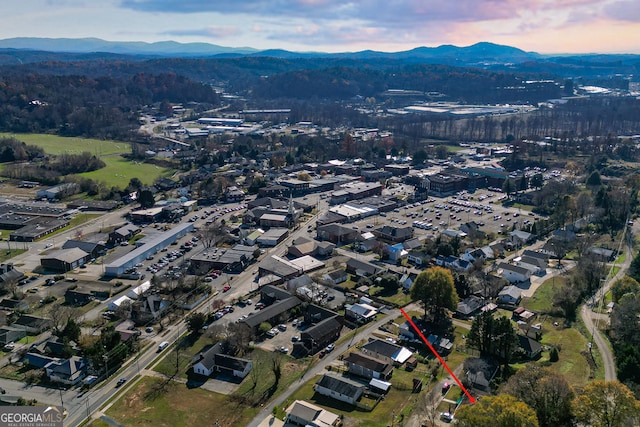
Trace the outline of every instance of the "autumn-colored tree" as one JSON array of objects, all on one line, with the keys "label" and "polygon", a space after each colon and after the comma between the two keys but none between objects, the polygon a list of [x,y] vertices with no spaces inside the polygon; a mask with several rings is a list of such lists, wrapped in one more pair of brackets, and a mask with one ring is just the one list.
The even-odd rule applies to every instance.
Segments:
[{"label": "autumn-colored tree", "polygon": [[435,319],[446,310],[456,310],[458,302],[458,295],[455,288],[453,276],[450,270],[442,267],[433,267],[424,271],[418,275],[411,289],[410,294],[413,301],[417,301],[424,305],[425,319],[430,312]]},{"label": "autumn-colored tree", "polygon": [[628,387],[617,381],[610,381],[596,380],[587,385],[574,401],[573,406],[575,415],[578,422],[594,427],[616,427],[637,426],[640,422],[640,402],[634,397],[633,393]]},{"label": "autumn-colored tree", "polygon": [[572,425],[573,418],[571,405],[574,397],[574,392],[564,376],[534,363],[529,363],[510,378],[505,386],[504,391],[529,405],[535,410],[540,427],[555,427]]},{"label": "autumn-colored tree", "polygon": [[310,173],[302,171],[298,173],[297,178],[298,180],[307,182],[312,180],[312,177],[308,174]]},{"label": "autumn-colored tree", "polygon": [[355,141],[352,135],[348,133],[346,133],[342,142],[342,152],[348,156],[354,156],[356,153],[356,146]]},{"label": "autumn-colored tree", "polygon": [[539,426],[535,411],[525,403],[508,394],[501,394],[496,396],[490,396],[480,399],[476,405],[463,406],[455,413],[456,423],[456,427],[537,427]]}]

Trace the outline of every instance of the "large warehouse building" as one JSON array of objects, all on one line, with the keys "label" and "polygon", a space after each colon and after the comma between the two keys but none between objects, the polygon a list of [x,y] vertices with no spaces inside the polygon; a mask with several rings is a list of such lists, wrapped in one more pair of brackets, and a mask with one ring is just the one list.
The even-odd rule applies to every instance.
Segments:
[{"label": "large warehouse building", "polygon": [[105,276],[112,277],[120,277],[126,274],[125,272],[144,260],[150,255],[153,255],[188,233],[194,229],[194,223],[184,223],[176,226],[172,229],[162,233],[145,244],[133,250],[124,256],[105,266]]}]

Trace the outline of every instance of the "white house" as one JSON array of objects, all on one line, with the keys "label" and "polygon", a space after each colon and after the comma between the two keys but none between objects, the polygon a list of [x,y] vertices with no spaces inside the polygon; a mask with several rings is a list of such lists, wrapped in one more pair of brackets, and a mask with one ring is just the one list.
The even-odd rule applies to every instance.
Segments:
[{"label": "white house", "polygon": [[498,301],[499,303],[515,305],[518,304],[521,299],[522,290],[514,285],[509,285],[511,286],[507,286],[500,291],[498,295]]},{"label": "white house", "polygon": [[73,356],[68,359],[60,359],[49,362],[45,367],[46,374],[52,382],[56,382],[71,385],[77,384],[85,375],[85,363],[83,358],[77,356]]},{"label": "white house", "polygon": [[347,307],[345,312],[345,316],[356,320],[356,321],[365,323],[370,321],[374,319],[378,312],[377,308],[367,304],[357,303]]},{"label": "white house", "polygon": [[315,427],[331,427],[339,425],[340,418],[339,415],[305,401],[296,400],[286,409],[287,417],[287,423],[300,426]]},{"label": "white house", "polygon": [[500,276],[508,280],[509,282],[514,283],[524,282],[529,280],[531,276],[531,271],[523,267],[513,265],[504,263],[498,265],[498,269]]},{"label": "white house", "polygon": [[146,281],[138,286],[129,290],[128,294],[127,292],[127,297],[128,297],[133,300],[136,300],[147,291],[151,288],[151,283],[150,281]]},{"label": "white house", "polygon": [[112,311],[116,311],[122,304],[129,303],[129,304],[134,303],[132,299],[126,295],[123,295],[109,302],[108,306],[108,310]]},{"label": "white house", "polygon": [[326,396],[354,405],[360,398],[364,392],[365,386],[345,378],[338,377],[328,374],[324,374],[320,380],[318,380],[314,386],[314,390],[320,394]]},{"label": "white house", "polygon": [[222,353],[222,344],[218,343],[203,353],[198,354],[195,358],[193,365],[193,372],[204,376],[209,376],[214,372],[223,372],[239,378],[245,378],[252,369],[252,361],[233,357]]}]

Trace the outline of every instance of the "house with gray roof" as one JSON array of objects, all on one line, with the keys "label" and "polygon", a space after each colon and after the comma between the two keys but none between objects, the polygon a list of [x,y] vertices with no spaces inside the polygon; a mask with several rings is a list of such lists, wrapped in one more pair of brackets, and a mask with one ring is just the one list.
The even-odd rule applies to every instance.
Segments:
[{"label": "house with gray roof", "polygon": [[290,310],[302,304],[302,301],[296,297],[291,297],[272,304],[241,321],[239,324],[248,327],[253,336],[257,334],[259,325],[264,322],[274,325],[284,322],[290,317]]},{"label": "house with gray roof", "polygon": [[505,278],[511,283],[516,283],[525,282],[529,280],[531,276],[531,271],[525,268],[514,265],[503,263],[498,264],[498,271],[501,277]]},{"label": "house with gray roof", "polygon": [[91,255],[80,248],[75,247],[68,249],[64,249],[53,251],[40,259],[40,264],[45,270],[65,273],[88,263],[91,259]]},{"label": "house with gray roof", "polygon": [[332,427],[340,425],[340,416],[308,402],[299,400],[295,400],[286,410],[287,415],[286,424],[288,426],[292,425],[297,426],[328,427]]},{"label": "house with gray roof", "polygon": [[33,335],[37,335],[51,328],[52,324],[51,319],[30,315],[23,314],[10,326],[24,330],[28,334]]},{"label": "house with gray roof", "polygon": [[365,378],[370,379],[374,378],[383,380],[387,380],[391,377],[393,370],[393,363],[387,360],[382,360],[372,355],[368,355],[358,351],[352,351],[348,356],[343,359],[347,367],[349,373]]},{"label": "house with gray roof", "polygon": [[96,258],[101,255],[105,253],[106,248],[104,244],[94,242],[90,242],[78,240],[68,240],[63,244],[62,249],[78,248],[89,254],[90,254],[91,258]]},{"label": "house with gray roof", "polygon": [[193,365],[193,372],[200,375],[209,376],[216,372],[227,374],[239,378],[245,378],[252,369],[252,362],[251,360],[234,357],[224,353],[222,343],[218,343],[209,348],[204,352],[199,353],[195,358]]},{"label": "house with gray roof", "polygon": [[21,339],[26,336],[26,331],[23,329],[10,326],[2,326],[0,329],[0,345],[4,346],[6,344],[15,342]]},{"label": "house with gray roof", "polygon": [[365,386],[342,377],[338,377],[330,374],[325,374],[314,384],[314,390],[318,393],[325,396],[353,405],[360,399],[364,392]]},{"label": "house with gray roof", "polygon": [[338,339],[343,326],[336,316],[325,319],[301,332],[299,342],[294,344],[294,352],[299,352],[305,354],[314,354]]},{"label": "house with gray roof", "polygon": [[68,359],[60,359],[52,361],[45,366],[45,371],[50,381],[70,385],[74,385],[83,379],[86,373],[86,364],[83,358],[77,356],[73,356]]},{"label": "house with gray roof", "polygon": [[522,290],[514,285],[509,285],[511,286],[507,286],[500,291],[498,295],[498,303],[512,305],[517,305],[520,301],[522,297]]}]

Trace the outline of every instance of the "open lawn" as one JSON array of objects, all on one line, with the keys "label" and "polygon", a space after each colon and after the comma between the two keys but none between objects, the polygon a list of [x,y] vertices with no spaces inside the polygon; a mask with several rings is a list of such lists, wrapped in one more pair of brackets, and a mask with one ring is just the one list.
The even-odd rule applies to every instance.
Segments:
[{"label": "open lawn", "polygon": [[528,310],[538,313],[547,313],[553,310],[553,298],[555,290],[562,286],[566,280],[563,276],[555,276],[549,279],[548,279],[538,287],[532,297],[523,299],[522,304],[520,304]]},{"label": "open lawn", "polygon": [[160,379],[146,377],[141,380],[108,410],[106,414],[127,426],[142,426],[165,427],[195,425],[215,425],[216,420],[223,426],[244,426],[253,417],[240,402],[228,399],[227,396],[196,388],[190,389],[183,384],[172,382],[167,383]]},{"label": "open lawn", "polygon": [[15,242],[11,244],[11,249],[5,249],[4,246],[0,249],[0,262],[3,262],[23,253],[27,251],[27,249],[18,249],[14,248],[20,243]]},{"label": "open lawn", "polygon": [[64,227],[49,234],[38,240],[42,240],[50,238],[56,235],[67,231],[72,228],[83,224],[103,215],[101,214],[97,214],[79,213],[72,218],[69,222],[69,225]]},{"label": "open lawn", "polygon": [[63,137],[54,135],[42,134],[22,134],[0,133],[0,138],[5,138],[12,137],[29,145],[36,145],[43,148],[46,153],[56,155],[65,153],[74,154],[79,154],[83,152],[88,152],[99,157],[101,156],[125,153],[130,152],[130,147],[129,143],[116,141],[110,141],[86,138],[70,137]]},{"label": "open lawn", "polygon": [[[281,354],[255,350],[245,357],[253,360],[253,370],[243,381],[239,388],[231,396],[210,392],[198,387],[194,387],[196,378],[192,378],[191,386],[185,384],[154,378],[145,378],[111,407],[107,414],[127,426],[213,425],[213,420],[218,420],[221,426],[243,426],[261,410],[262,405],[284,390],[292,383],[298,379],[308,363],[306,359],[297,360]],[[202,338],[195,341],[191,346],[179,349],[185,354],[195,353],[196,349],[207,343],[207,339]],[[162,371],[168,369],[172,359],[175,367],[175,349],[160,363],[165,367],[155,370]],[[276,386],[273,370],[274,360],[278,361],[281,371],[280,380]],[[181,371],[185,371],[187,367],[181,360]]]},{"label": "open lawn", "polygon": [[[555,327],[549,322],[544,322],[543,327],[544,333],[541,341],[543,345],[555,346],[559,348],[559,361],[553,363],[547,362],[549,368],[565,376],[570,384],[578,387],[586,385],[594,376],[598,377],[598,371],[592,372],[590,367],[584,354],[588,349],[587,344],[588,340],[580,332],[574,328],[563,328],[562,325]],[[548,360],[548,353],[544,354],[543,359]],[[597,366],[602,365],[596,360]],[[594,354],[599,352],[594,351]]]},{"label": "open lawn", "polygon": [[136,177],[140,179],[143,184],[150,185],[158,178],[162,176],[169,176],[175,171],[165,169],[155,165],[131,161],[117,155],[115,156],[105,156],[101,158],[105,163],[107,167],[94,171],[80,174],[80,176],[105,183],[109,187],[114,187],[125,188],[129,183],[132,178]]}]

